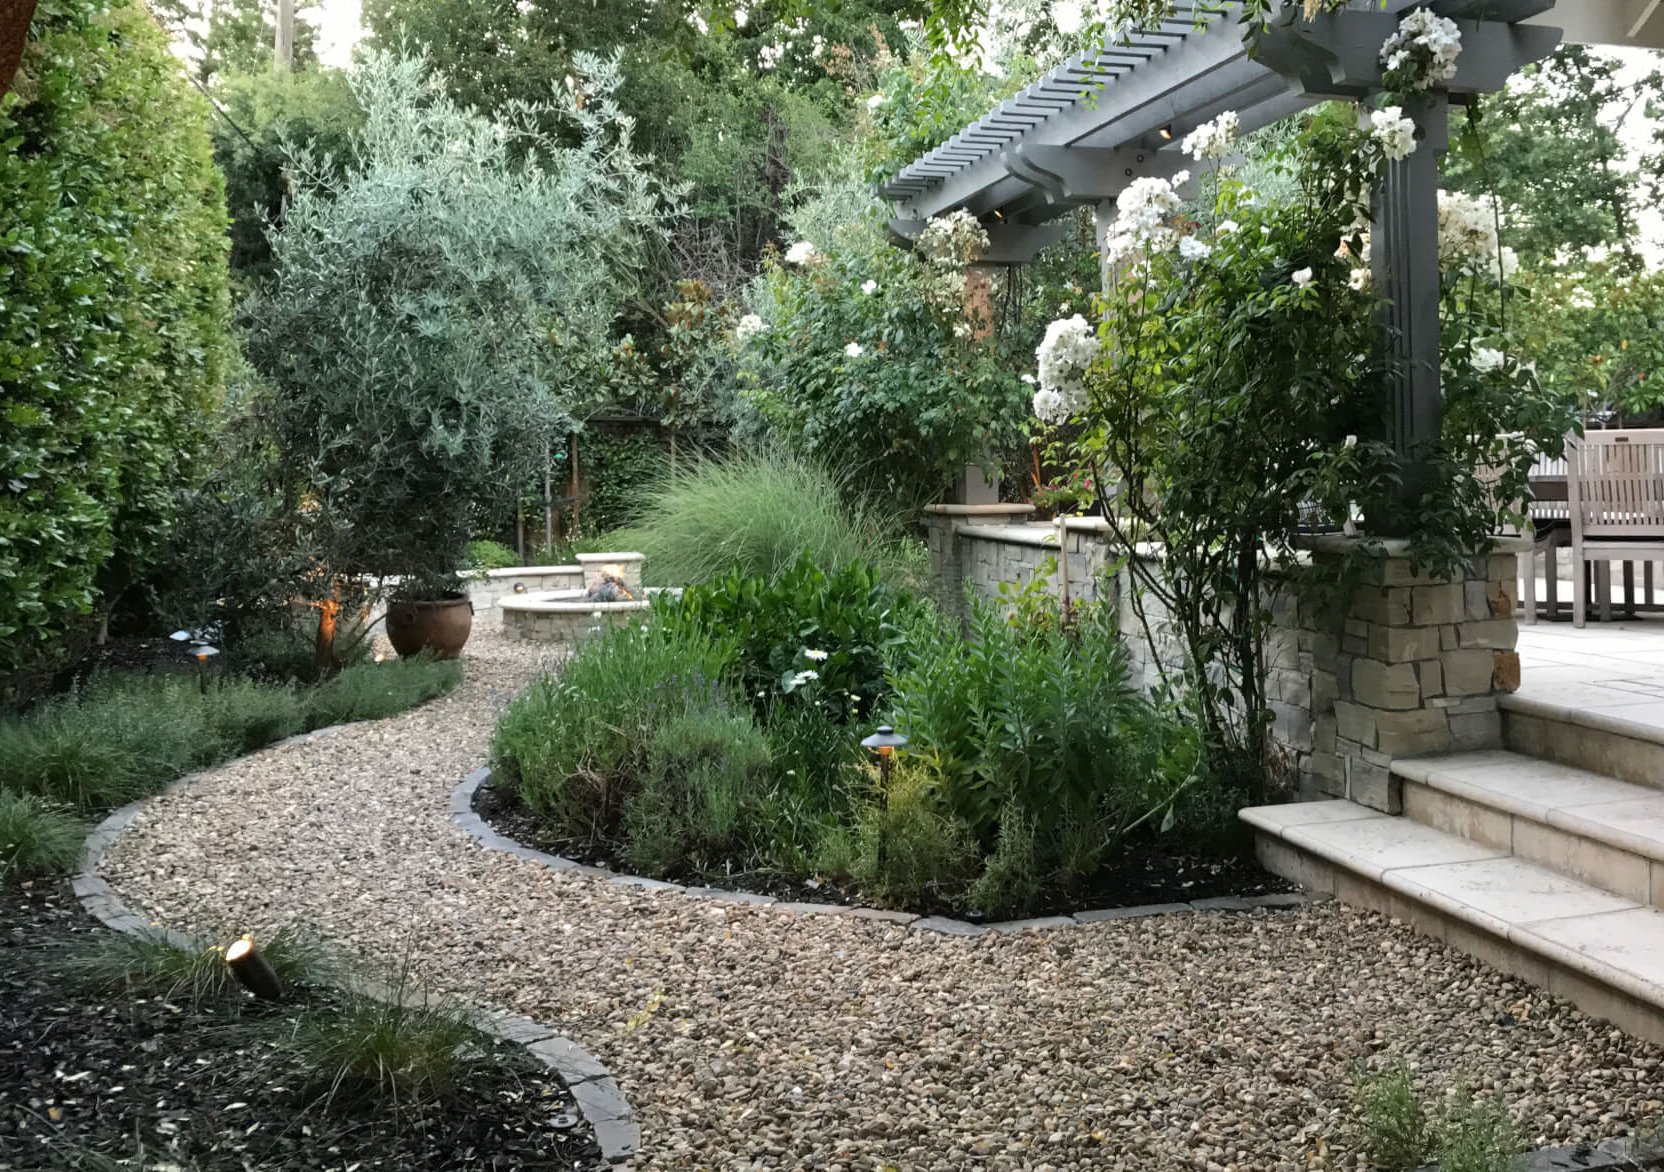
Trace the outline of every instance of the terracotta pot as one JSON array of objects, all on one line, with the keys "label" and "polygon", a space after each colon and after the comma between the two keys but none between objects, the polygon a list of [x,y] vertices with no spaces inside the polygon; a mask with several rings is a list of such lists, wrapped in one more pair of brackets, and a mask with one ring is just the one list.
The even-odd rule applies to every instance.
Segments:
[{"label": "terracotta pot", "polygon": [[461,594],[434,601],[394,600],[389,602],[385,620],[386,635],[400,657],[412,657],[425,650],[433,651],[439,659],[454,659],[459,655],[471,632],[473,609],[471,601]]}]

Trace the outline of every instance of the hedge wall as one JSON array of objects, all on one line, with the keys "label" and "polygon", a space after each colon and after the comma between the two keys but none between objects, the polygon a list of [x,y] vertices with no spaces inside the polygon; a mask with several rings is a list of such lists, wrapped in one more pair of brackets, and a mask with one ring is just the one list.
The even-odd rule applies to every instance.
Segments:
[{"label": "hedge wall", "polygon": [[222,181],[212,162],[206,104],[189,88],[155,21],[131,0],[42,0],[12,93],[0,99],[0,673],[46,657],[68,628],[141,575],[166,538],[177,487],[189,479],[202,430],[221,387],[230,344],[225,203]]}]

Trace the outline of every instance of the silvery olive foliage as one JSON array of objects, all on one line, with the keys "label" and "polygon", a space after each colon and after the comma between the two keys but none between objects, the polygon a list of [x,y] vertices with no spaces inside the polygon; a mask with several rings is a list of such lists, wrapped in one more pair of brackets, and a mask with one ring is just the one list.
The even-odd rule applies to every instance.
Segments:
[{"label": "silvery olive foliage", "polygon": [[447,590],[479,518],[495,502],[516,493],[543,461],[545,442],[571,428],[569,405],[603,366],[614,318],[638,287],[653,237],[661,235],[673,196],[632,149],[632,124],[614,105],[617,62],[584,56],[556,106],[511,103],[489,118],[454,103],[421,58],[374,52],[353,73],[352,84],[366,117],[343,166],[292,151],[293,197],[281,225],[269,231],[274,267],[269,288],[247,306],[251,359],[275,386],[275,423],[292,499],[327,578],[363,574],[400,576],[419,595]]}]

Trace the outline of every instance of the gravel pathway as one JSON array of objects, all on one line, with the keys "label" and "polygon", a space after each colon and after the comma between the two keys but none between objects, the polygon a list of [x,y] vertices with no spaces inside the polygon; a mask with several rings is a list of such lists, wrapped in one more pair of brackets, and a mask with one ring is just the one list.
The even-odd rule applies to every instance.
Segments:
[{"label": "gravel pathway", "polygon": [[148,807],[105,857],[104,873],[127,902],[185,930],[260,930],[297,920],[319,929],[349,956],[397,960],[410,949],[430,985],[542,1020],[559,1023],[610,1066],[643,1121],[641,1169],[1022,1170],[1309,1169],[1312,1152],[1330,1145],[1329,1167],[1352,1167],[1343,1119],[1352,1062],[1401,1054],[1441,1089],[1459,1082],[1502,1094],[1539,1143],[1610,1137],[1664,1110],[1659,1051],[1383,918],[1327,902],[1289,911],[1168,916],[1013,937],[952,938],[828,916],[803,917],[609,885],[486,851],[448,821],[449,790],[484,758],[494,720],[511,695],[540,669],[541,650],[477,631],[468,649],[468,679],[453,695],[402,716],[245,758]]}]

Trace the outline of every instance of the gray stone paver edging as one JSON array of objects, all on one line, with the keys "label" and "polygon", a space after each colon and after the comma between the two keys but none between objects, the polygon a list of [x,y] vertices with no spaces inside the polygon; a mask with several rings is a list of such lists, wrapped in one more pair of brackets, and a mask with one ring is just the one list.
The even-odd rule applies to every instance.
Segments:
[{"label": "gray stone paver edging", "polygon": [[889,922],[913,931],[974,938],[991,932],[1012,935],[1024,932],[1071,928],[1103,921],[1203,911],[1247,911],[1301,906],[1323,897],[1299,892],[1242,897],[1217,897],[1185,902],[1082,911],[1065,916],[1049,916],[981,924],[940,916],[926,916],[866,907],[824,903],[781,901],[759,894],[708,887],[692,887],[644,877],[625,875],[527,847],[495,831],[473,808],[474,795],[490,777],[489,766],[482,766],[465,777],[452,792],[449,804],[452,821],[487,848],[556,869],[588,875],[617,885],[680,893],[688,897],[751,905],[793,915],[827,915]]},{"label": "gray stone paver edging", "polygon": [[[584,1048],[550,1027],[530,1019],[500,1012],[475,1013],[472,1020],[483,1033],[521,1047],[565,1084],[584,1119],[592,1125],[604,1160],[616,1163],[636,1155],[641,1149],[641,1131],[632,1109],[609,1070]],[[148,797],[118,808],[103,819],[88,836],[80,871],[71,878],[72,891],[85,910],[107,928],[132,935],[160,936],[176,948],[199,952],[206,944],[174,929],[149,921],[124,905],[97,871],[103,855],[147,803]],[[335,725],[287,738],[257,751],[268,751],[334,733],[346,725]],[[205,775],[205,771],[181,776],[152,797],[189,787]],[[543,855],[552,865],[567,864],[569,869],[597,871]],[[457,797],[453,791],[452,811],[455,816]]]}]

